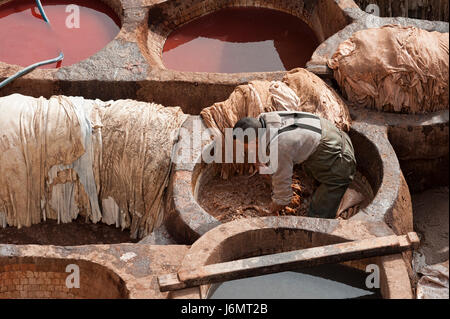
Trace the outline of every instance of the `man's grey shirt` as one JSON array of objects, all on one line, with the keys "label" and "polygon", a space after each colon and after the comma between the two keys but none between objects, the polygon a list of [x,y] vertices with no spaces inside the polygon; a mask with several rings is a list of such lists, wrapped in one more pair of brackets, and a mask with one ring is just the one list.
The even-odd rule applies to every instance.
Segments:
[{"label": "man's grey shirt", "polygon": [[[278,166],[276,171],[272,177],[272,187],[273,185],[272,199],[276,204],[283,205],[288,205],[292,198],[292,188],[291,188],[294,165],[300,164],[309,158],[317,149],[320,143],[322,135],[316,131],[321,131],[321,122],[319,117],[312,118],[308,116],[304,118],[301,117],[302,114],[307,115],[313,115],[309,113],[295,112],[273,112],[260,114],[259,118],[264,120],[267,130],[267,139],[270,135],[270,129],[274,129],[279,130],[290,126],[295,123],[307,125],[316,129],[316,130],[297,128],[276,135],[271,141],[267,140],[269,144],[278,143]],[[296,119],[295,114],[301,115]]]}]

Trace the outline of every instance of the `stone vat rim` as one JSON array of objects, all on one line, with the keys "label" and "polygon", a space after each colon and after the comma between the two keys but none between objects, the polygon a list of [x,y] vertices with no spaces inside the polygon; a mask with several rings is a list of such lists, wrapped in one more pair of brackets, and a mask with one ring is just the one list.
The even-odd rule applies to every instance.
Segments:
[{"label": "stone vat rim", "polygon": [[[281,70],[266,72],[247,72],[229,73],[207,72],[199,72],[172,70],[165,66],[162,57],[162,51],[167,38],[173,30],[166,25],[170,23],[164,23],[168,18],[163,22],[152,24],[149,20],[147,32],[155,34],[156,30],[151,30],[150,26],[161,26],[168,29],[165,31],[160,30],[163,34],[158,34],[158,38],[162,37],[164,41],[160,41],[159,49],[158,53],[151,59],[160,71],[167,71],[173,74],[173,78],[178,74],[186,75],[207,74],[213,83],[220,81],[221,75],[226,74],[232,77],[247,76],[251,78],[256,78],[262,76],[266,77],[280,73],[284,74],[290,70],[283,71]],[[313,30],[313,28],[301,17],[282,9],[271,4],[269,0],[268,4],[260,0],[257,4],[251,3],[240,4],[235,1],[226,5],[222,8],[215,8],[205,13],[206,15],[225,8],[240,7],[248,7],[263,8],[287,13],[303,21]],[[341,11],[343,16],[346,21],[344,28],[353,23],[354,17],[359,15],[352,14],[352,10],[362,11],[356,3],[352,0],[343,1],[337,0],[327,0],[334,2]],[[180,5],[177,0],[160,0],[148,6],[148,10],[175,3],[175,5]],[[174,23],[175,27],[179,27],[205,15],[203,15],[198,15],[187,19],[180,23]],[[320,35],[316,34],[319,44],[315,51],[320,47],[320,44],[325,42],[328,38],[323,35],[325,37],[320,41]],[[148,39],[147,40],[146,48],[149,50]],[[202,0],[205,2],[208,0]]]},{"label": "stone vat rim", "polygon": [[[394,233],[384,222],[372,223],[348,220],[347,221],[333,220],[319,221],[313,218],[292,216],[276,217],[271,216],[236,220],[228,223],[223,224],[209,231],[193,244],[184,257],[180,267],[179,271],[193,268],[209,264],[209,259],[219,247],[231,239],[248,233],[269,230],[305,231],[312,234],[319,234],[336,238],[343,241],[341,242],[384,236],[394,235]],[[398,279],[397,274],[388,268],[384,269],[386,277],[386,284],[389,288],[392,280],[400,280],[402,286],[409,286],[411,291],[411,286],[408,275],[406,266],[401,254],[396,254],[377,257],[384,267],[393,259],[400,263],[398,265],[402,274],[402,278]],[[203,285],[199,287],[200,298],[207,298],[209,294],[210,285]],[[352,231],[356,226],[360,233],[356,234]],[[372,231],[378,227],[376,234]],[[411,293],[408,297],[413,297]],[[395,295],[387,297],[397,297]]]},{"label": "stone vat rim", "polygon": [[[201,153],[197,153],[191,164],[174,164],[171,187],[173,187],[173,196],[168,200],[173,201],[173,209],[169,214],[170,216],[165,223],[180,225],[177,227],[167,227],[172,236],[176,238],[181,238],[185,237],[186,232],[191,234],[189,239],[184,239],[192,242],[203,235],[208,231],[222,224],[222,223],[204,210],[195,199],[192,187],[193,176],[195,168],[201,165],[200,160]],[[401,173],[399,162],[392,146],[387,139],[387,127],[383,126],[381,127],[364,123],[354,122],[352,126],[352,131],[360,135],[364,138],[378,150],[379,160],[381,162],[382,176],[379,186],[374,198],[370,204],[349,220],[385,221],[386,216],[393,210],[400,187],[399,177]],[[191,147],[181,144],[180,148],[187,147]],[[177,233],[183,231],[184,235]],[[187,121],[182,125],[188,125]],[[203,150],[208,146],[200,148]],[[326,219],[319,219],[325,222]],[[181,231],[178,227],[183,227]]]}]

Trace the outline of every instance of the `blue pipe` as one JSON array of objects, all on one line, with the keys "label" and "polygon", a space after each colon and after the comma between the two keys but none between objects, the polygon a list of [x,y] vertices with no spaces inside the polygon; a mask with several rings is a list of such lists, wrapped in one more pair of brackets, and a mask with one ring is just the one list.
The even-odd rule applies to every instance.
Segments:
[{"label": "blue pipe", "polygon": [[[63,60],[64,56],[63,52],[59,52],[61,53],[55,58],[39,62],[33,64],[28,66],[22,70],[9,77],[0,83],[0,89],[16,79],[32,71],[36,68],[40,66],[41,66],[58,62],[62,60]],[[48,19],[47,15],[46,15],[41,3],[40,0],[35,0],[40,13],[45,22],[50,25],[49,19]]]},{"label": "blue pipe", "polygon": [[28,66],[22,70],[9,77],[0,83],[0,88],[4,87],[5,86],[14,80],[30,72],[36,68],[40,66],[55,63],[61,61],[64,57],[63,53],[61,52],[58,57],[52,59],[39,62],[36,63]]},{"label": "blue pipe", "polygon": [[46,23],[50,24],[48,17],[47,17],[40,1],[41,0],[36,0],[36,3],[38,7],[38,9],[41,15],[45,22],[48,22]]}]

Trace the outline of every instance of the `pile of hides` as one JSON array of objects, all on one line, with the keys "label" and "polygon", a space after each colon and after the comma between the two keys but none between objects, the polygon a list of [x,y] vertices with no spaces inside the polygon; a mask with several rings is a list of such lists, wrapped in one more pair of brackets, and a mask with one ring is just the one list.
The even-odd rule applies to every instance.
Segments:
[{"label": "pile of hides", "polygon": [[420,272],[423,275],[420,279],[417,285],[417,292],[416,290],[417,299],[449,299],[449,261],[447,260],[446,262],[439,264],[424,267]]},{"label": "pile of hides", "polygon": [[449,89],[449,33],[430,32],[413,27],[405,27],[394,25],[388,25],[381,28],[369,29],[357,32],[349,39],[340,44],[336,52],[328,62],[329,67],[334,70],[334,76],[342,90],[343,96],[356,105],[381,111],[415,114],[420,114],[448,109]]},{"label": "pile of hides", "polygon": [[90,100],[78,97],[53,96],[49,99],[29,97],[17,94],[0,98],[0,226],[29,226],[51,218],[63,223],[70,222],[81,215],[95,223],[100,221],[123,229],[130,228],[132,238],[140,238],[152,232],[163,220],[163,195],[169,179],[172,148],[179,128],[187,117],[178,107],[166,108],[160,105],[129,100],[108,101]]},{"label": "pile of hides", "polygon": [[[220,102],[202,110],[201,116],[207,127],[219,130],[223,135],[226,128],[232,128],[242,117],[256,117],[262,113],[278,111],[295,111],[310,112],[334,122],[336,126],[346,131],[350,131],[351,119],[347,106],[335,91],[316,75],[304,69],[298,68],[287,73],[281,81],[253,81],[246,85],[238,86],[226,101]],[[242,174],[246,172],[253,172],[255,166],[247,164],[223,164],[221,176],[226,179],[235,173]]]},{"label": "pile of hides", "polygon": [[282,81],[253,81],[246,85],[241,85],[235,88],[235,89],[226,101],[216,103],[208,108],[203,109],[200,114],[207,127],[212,128],[217,128],[223,133],[226,128],[232,128],[238,120],[244,117],[256,117],[262,113],[278,111],[298,111],[314,113],[333,122],[340,128],[346,131],[350,130],[351,120],[347,106],[337,93],[332,90],[324,81],[314,74],[304,69],[298,68],[287,73]]}]

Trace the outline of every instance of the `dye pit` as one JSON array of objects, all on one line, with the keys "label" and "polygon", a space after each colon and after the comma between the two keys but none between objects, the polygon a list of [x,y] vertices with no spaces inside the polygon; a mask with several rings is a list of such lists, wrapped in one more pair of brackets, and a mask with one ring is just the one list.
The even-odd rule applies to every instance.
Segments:
[{"label": "dye pit", "polygon": [[225,73],[282,71],[305,66],[319,43],[311,28],[297,17],[278,11],[260,8],[227,8],[212,13],[185,24],[170,34],[165,43],[163,50],[163,61],[165,66],[170,69],[182,71]]},{"label": "dye pit", "polygon": [[323,265],[312,268],[303,269],[293,272],[286,272],[242,279],[227,282],[215,285],[211,287],[209,298],[212,299],[325,299],[381,299],[381,294],[379,289],[367,289],[366,284],[367,272],[337,264],[334,265]]},{"label": "dye pit", "polygon": [[[236,219],[266,216],[270,216],[268,209],[271,203],[271,179],[258,174],[252,175],[235,175],[226,180],[220,177],[217,171],[214,175],[200,185],[198,192],[198,203],[211,215],[222,222],[228,222]],[[301,165],[295,165],[292,185],[293,197],[290,204],[276,216],[307,216],[311,198],[314,192],[319,185],[315,180],[304,172]],[[373,192],[366,178],[359,172],[355,175],[355,180],[350,187],[363,194],[365,199],[358,207],[364,207],[368,205],[373,198]]]},{"label": "dye pit", "polygon": [[33,244],[40,245],[73,246],[103,244],[136,243],[138,240],[130,239],[130,231],[118,228],[101,223],[94,224],[89,222],[85,222],[83,218],[80,217],[70,223],[58,224],[57,221],[51,220],[19,229],[15,227],[0,228],[0,244],[29,245]]},{"label": "dye pit", "polygon": [[[14,0],[0,6],[0,61],[21,66],[25,66],[57,57],[62,50],[64,54],[64,61],[47,65],[40,68],[52,68],[71,65],[87,58],[99,51],[117,35],[120,29],[120,20],[111,8],[100,1],[84,0],[49,0],[42,3],[45,11],[50,21],[51,28],[42,18],[34,0]],[[77,11],[66,11],[67,5],[76,5],[79,9],[79,28],[76,24],[76,19],[72,17]],[[67,26],[75,26],[70,28]]]}]

